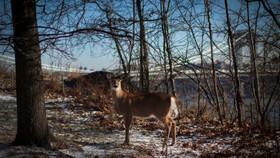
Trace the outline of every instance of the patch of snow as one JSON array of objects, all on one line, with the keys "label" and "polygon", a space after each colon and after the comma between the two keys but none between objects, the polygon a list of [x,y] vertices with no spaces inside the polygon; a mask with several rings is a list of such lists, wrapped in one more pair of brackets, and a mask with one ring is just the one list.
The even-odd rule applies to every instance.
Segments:
[{"label": "patch of snow", "polygon": [[46,99],[45,102],[46,104],[55,103],[63,103],[73,101],[73,98],[71,97],[61,97],[57,98],[51,99]]},{"label": "patch of snow", "polygon": [[2,93],[1,95],[0,93],[0,101],[3,102],[16,102],[16,98],[15,97],[11,95],[6,93]]}]

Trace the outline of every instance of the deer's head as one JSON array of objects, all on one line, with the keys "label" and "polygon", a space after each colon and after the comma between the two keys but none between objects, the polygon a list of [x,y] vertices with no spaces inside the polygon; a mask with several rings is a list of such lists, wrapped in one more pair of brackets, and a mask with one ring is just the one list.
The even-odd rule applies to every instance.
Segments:
[{"label": "deer's head", "polygon": [[122,80],[118,78],[112,78],[111,81],[111,89],[114,90],[119,90],[121,87],[121,82]]},{"label": "deer's head", "polygon": [[124,76],[122,75],[118,75],[120,76],[113,76],[115,77],[111,76],[108,78],[110,78],[110,82],[111,90],[116,91],[121,90],[121,83]]}]

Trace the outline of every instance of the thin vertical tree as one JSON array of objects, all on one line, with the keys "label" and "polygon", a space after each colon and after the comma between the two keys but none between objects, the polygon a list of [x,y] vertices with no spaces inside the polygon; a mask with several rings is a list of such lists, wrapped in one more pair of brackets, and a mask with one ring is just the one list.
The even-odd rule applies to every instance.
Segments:
[{"label": "thin vertical tree", "polygon": [[164,44],[167,46],[163,48],[165,49],[166,48],[167,55],[168,59],[169,67],[169,80],[171,84],[171,90],[173,95],[176,96],[176,91],[174,78],[173,61],[171,50],[169,34],[168,21],[167,16],[169,8],[170,3],[171,1],[169,0],[168,2],[167,9],[165,3],[166,3],[165,0],[161,0],[162,10],[162,30],[163,32]]},{"label": "thin vertical tree", "polygon": [[260,114],[261,120],[261,126],[264,127],[265,127],[265,117],[262,112],[261,105],[260,97],[259,80],[259,73],[257,67],[256,56],[256,52],[255,43],[252,30],[251,28],[250,13],[249,2],[248,0],[246,1],[247,17],[247,21],[249,36],[249,40],[251,49],[251,53],[252,63],[254,83],[253,84],[253,92],[256,106],[259,116]]},{"label": "thin vertical tree", "polygon": [[139,18],[140,32],[140,79],[141,91],[145,93],[149,92],[149,61],[147,45],[146,38],[146,34],[144,22],[144,16],[142,8],[143,8],[141,4],[142,0],[136,0],[136,4]]},{"label": "thin vertical tree", "polygon": [[219,101],[218,87],[217,82],[215,66],[214,62],[214,58],[213,43],[212,30],[211,25],[210,14],[210,10],[208,0],[204,0],[207,16],[208,23],[209,35],[210,43],[211,55],[211,59],[212,75],[213,85],[214,91],[215,101],[214,101],[216,108],[221,124],[223,124],[223,117],[221,111],[221,109]]},{"label": "thin vertical tree", "polygon": [[16,137],[12,144],[15,145],[21,145],[36,146],[46,148],[51,148],[50,142],[51,134],[47,122],[46,113],[43,94],[44,94],[43,81],[42,69],[41,64],[41,56],[38,33],[36,14],[36,4],[35,0],[12,0],[11,2],[13,26],[14,33],[13,37],[14,41],[14,47],[16,62],[16,75],[17,119],[17,132]]},{"label": "thin vertical tree", "polygon": [[[205,62],[203,55],[204,38],[206,29],[205,31],[203,28],[201,31],[201,36],[197,36],[195,33],[195,28],[192,23],[192,21],[187,19],[184,15],[182,11],[178,5],[178,1],[177,3],[178,9],[180,13],[182,18],[187,25],[189,29],[190,35],[191,36],[194,43],[194,46],[196,50],[199,54],[200,60],[200,66],[199,71],[202,73],[196,73],[195,69],[194,68],[194,73],[196,74],[197,92],[197,110],[196,117],[201,117],[204,111],[206,106],[203,107],[202,102],[203,95],[202,97],[203,90],[202,87],[206,86],[209,87],[208,80],[205,74],[205,70],[204,66]],[[204,27],[205,19],[206,16],[204,15],[202,19],[203,20],[199,22],[201,25],[201,27]],[[191,8],[195,8],[193,7],[195,6],[193,1],[191,1]],[[188,11],[190,15],[190,17],[194,16],[192,12],[190,11]],[[199,41],[198,38],[201,38],[201,42],[199,45]],[[204,78],[204,82],[203,80]]]},{"label": "thin vertical tree", "polygon": [[[122,54],[121,47],[120,43],[116,36],[112,35],[112,39],[114,40],[118,55],[119,55],[120,61],[123,68],[124,73],[127,78],[128,78],[126,63],[124,58]],[[112,16],[111,9],[109,7],[105,7],[107,8],[103,10],[106,14],[106,17],[108,21],[108,27],[111,33],[114,34],[113,26],[112,21],[113,17]],[[101,7],[100,9],[102,9]]]},{"label": "thin vertical tree", "polygon": [[240,83],[238,73],[238,63],[236,55],[236,51],[234,43],[233,36],[231,28],[231,24],[228,9],[228,5],[227,0],[224,0],[225,4],[226,16],[227,22],[227,26],[228,30],[227,31],[230,41],[231,51],[233,63],[234,71],[234,75],[233,80],[235,99],[238,118],[238,124],[241,128],[242,124],[242,118],[241,109],[242,103],[241,98],[240,87]]}]

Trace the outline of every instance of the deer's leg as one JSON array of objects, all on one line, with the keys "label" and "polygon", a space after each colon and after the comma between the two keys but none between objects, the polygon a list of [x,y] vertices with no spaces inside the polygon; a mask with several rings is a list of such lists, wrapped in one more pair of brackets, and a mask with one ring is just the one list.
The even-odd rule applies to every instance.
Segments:
[{"label": "deer's leg", "polygon": [[170,123],[169,119],[165,118],[159,119],[162,120],[160,121],[164,123],[165,129],[164,139],[163,148],[164,150],[164,148],[167,144],[167,141],[169,137],[171,128],[171,121]]},{"label": "deer's leg", "polygon": [[172,132],[172,144],[170,145],[174,145],[176,141],[176,124],[174,120],[171,120],[172,124],[171,130]]},{"label": "deer's leg", "polygon": [[125,139],[124,143],[125,145],[129,145],[129,128],[132,121],[132,115],[126,115],[125,118]]}]

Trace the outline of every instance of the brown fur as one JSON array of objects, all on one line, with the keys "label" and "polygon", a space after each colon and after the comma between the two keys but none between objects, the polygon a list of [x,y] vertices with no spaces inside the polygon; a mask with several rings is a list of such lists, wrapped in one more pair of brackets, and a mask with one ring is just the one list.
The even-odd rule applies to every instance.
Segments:
[{"label": "brown fur", "polygon": [[176,125],[174,120],[174,112],[171,108],[171,98],[174,98],[176,105],[176,109],[178,104],[178,100],[173,96],[169,94],[158,93],[144,94],[133,94],[122,90],[121,85],[121,79],[117,78],[111,78],[111,87],[112,93],[115,103],[115,108],[116,112],[124,116],[125,122],[125,134],[126,132],[125,144],[129,144],[129,128],[132,121],[133,116],[146,117],[153,115],[159,119],[165,126],[165,135],[164,139],[163,148],[167,144],[167,140],[169,137],[170,132],[172,129],[172,146],[175,142],[176,136]]}]

